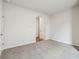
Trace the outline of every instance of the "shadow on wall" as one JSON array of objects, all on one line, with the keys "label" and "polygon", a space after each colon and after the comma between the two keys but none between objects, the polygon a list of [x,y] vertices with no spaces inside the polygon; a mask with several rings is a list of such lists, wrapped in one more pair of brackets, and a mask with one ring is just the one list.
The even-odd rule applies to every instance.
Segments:
[{"label": "shadow on wall", "polygon": [[72,9],[72,44],[76,46],[79,46],[79,6],[78,5]]}]

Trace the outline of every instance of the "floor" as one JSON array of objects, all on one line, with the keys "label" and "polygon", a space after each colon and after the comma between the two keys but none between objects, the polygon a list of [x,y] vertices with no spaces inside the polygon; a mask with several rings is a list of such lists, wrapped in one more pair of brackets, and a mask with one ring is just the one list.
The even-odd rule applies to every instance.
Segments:
[{"label": "floor", "polygon": [[66,44],[51,40],[48,40],[44,41],[40,41],[40,42],[27,45],[17,47],[4,50],[2,54],[2,59],[79,59],[79,51],[77,50],[72,46]]}]

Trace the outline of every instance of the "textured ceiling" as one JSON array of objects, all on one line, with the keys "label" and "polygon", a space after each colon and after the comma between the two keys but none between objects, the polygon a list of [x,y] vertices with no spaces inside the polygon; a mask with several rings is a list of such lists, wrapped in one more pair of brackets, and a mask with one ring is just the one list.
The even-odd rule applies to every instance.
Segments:
[{"label": "textured ceiling", "polygon": [[76,4],[77,0],[7,0],[10,2],[14,4],[22,6],[26,8],[32,9],[32,10],[41,12],[46,14],[51,15],[57,12],[70,8],[74,5]]}]

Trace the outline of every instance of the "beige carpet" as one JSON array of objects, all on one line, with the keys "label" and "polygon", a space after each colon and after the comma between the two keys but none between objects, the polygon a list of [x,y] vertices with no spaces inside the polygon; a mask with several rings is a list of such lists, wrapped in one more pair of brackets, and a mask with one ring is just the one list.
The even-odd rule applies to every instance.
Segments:
[{"label": "beige carpet", "polygon": [[9,49],[4,50],[2,54],[2,59],[79,59],[79,51],[77,50],[73,47],[69,45],[58,42],[51,40],[48,40],[44,41],[40,41],[40,42],[27,45],[22,46]]}]

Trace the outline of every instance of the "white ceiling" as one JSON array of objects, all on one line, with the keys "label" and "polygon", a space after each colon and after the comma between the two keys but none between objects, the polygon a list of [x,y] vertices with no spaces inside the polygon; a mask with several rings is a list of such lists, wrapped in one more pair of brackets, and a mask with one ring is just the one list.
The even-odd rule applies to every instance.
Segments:
[{"label": "white ceiling", "polygon": [[[74,6],[77,1],[78,0],[10,0],[11,3],[13,3],[27,8],[37,11],[48,14],[48,15],[52,15],[54,13],[58,12],[62,10],[64,10],[73,6],[73,4]],[[9,1],[9,0],[8,0],[8,1]]]}]

